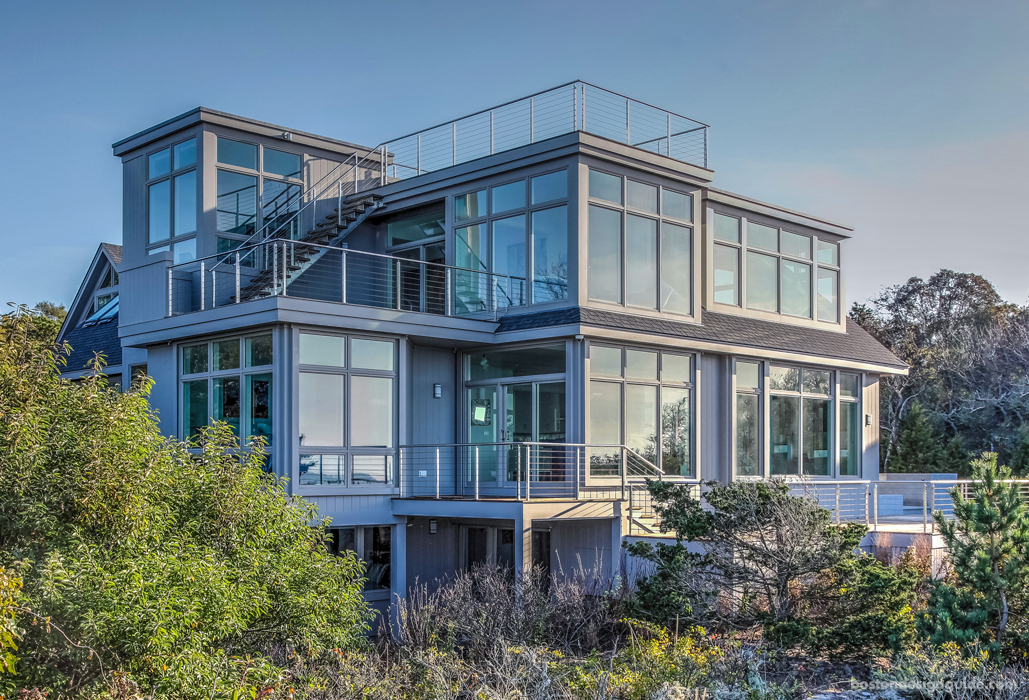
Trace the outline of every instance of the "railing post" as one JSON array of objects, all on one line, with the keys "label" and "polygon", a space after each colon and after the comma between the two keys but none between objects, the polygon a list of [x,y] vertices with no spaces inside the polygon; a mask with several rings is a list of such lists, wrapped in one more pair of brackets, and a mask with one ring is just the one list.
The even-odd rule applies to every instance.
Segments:
[{"label": "railing post", "polygon": [[201,311],[205,310],[205,261],[201,260],[200,264],[201,294]]},{"label": "railing post", "polygon": [[671,140],[672,136],[671,117],[671,113],[666,113],[667,121],[667,150],[666,155],[671,158]]},{"label": "railing post", "polygon": [[347,303],[347,294],[346,263],[347,249],[343,247],[341,257],[342,264],[341,271],[341,281],[342,303]]},{"label": "railing post", "polygon": [[235,299],[236,303],[240,303],[241,286],[240,283],[240,255],[238,251],[235,254],[235,292],[236,290]]},{"label": "railing post", "polygon": [[840,507],[840,485],[838,482],[835,486],[835,500],[836,520],[838,526],[841,520]]},{"label": "railing post", "polygon": [[878,482],[873,483],[873,505],[874,529],[878,530]]},{"label": "railing post", "polygon": [[[212,279],[212,308],[217,308],[217,295],[216,284],[217,274],[216,269],[211,269]],[[217,262],[216,265],[217,268]]]},{"label": "railing post", "polygon": [[273,296],[278,294],[278,267],[277,244],[273,241],[271,244],[272,251],[271,252],[273,272],[272,283],[273,281],[273,287],[272,294]]},{"label": "railing post", "polygon": [[338,184],[337,220],[337,226],[342,226],[342,204],[343,194],[342,181],[339,179]]},{"label": "railing post", "polygon": [[173,294],[172,290],[173,286],[173,267],[169,267],[167,277],[168,284],[167,285],[167,308],[168,312],[166,316],[171,317],[173,314]]},{"label": "railing post", "polygon": [[864,490],[864,510],[866,528],[869,524],[869,491],[868,484],[866,484],[866,488]]},{"label": "railing post", "polygon": [[582,110],[581,127],[582,131],[586,131],[586,84],[582,82],[582,98],[581,100]]},{"label": "railing post", "polygon": [[521,476],[522,472],[521,463],[521,448],[515,448],[516,464],[516,500],[521,501]]},{"label": "railing post", "polygon": [[628,533],[631,537],[632,533],[633,523],[633,490],[630,488],[628,496],[628,502],[627,525]]},{"label": "railing post", "polygon": [[421,138],[422,136],[420,132],[417,136],[416,157],[416,171],[417,175],[421,175]]},{"label": "railing post", "polygon": [[282,247],[282,295],[287,296],[288,263],[287,246],[287,242],[283,240]]},{"label": "railing post", "polygon": [[444,271],[444,279],[445,315],[448,316],[452,315],[452,311],[451,304],[452,304],[451,289],[452,281],[451,268],[445,266]]},{"label": "railing post", "polygon": [[479,465],[479,447],[480,446],[476,445],[475,450],[475,482],[474,486],[475,492],[475,500],[479,500],[479,476],[480,472]]},{"label": "railing post", "polygon": [[531,476],[532,468],[531,451],[531,446],[527,444],[526,446],[526,502],[531,502]]},{"label": "railing post", "polygon": [[578,131],[578,119],[579,115],[578,112],[579,108],[578,101],[578,85],[573,84],[572,88],[573,100],[573,131]]},{"label": "railing post", "polygon": [[534,98],[530,97],[530,143],[534,143]]},{"label": "railing post", "polygon": [[630,102],[629,98],[626,98],[626,144],[631,145],[630,118]]},{"label": "railing post", "polygon": [[575,496],[575,500],[580,500],[580,461],[581,447],[576,445],[575,462],[575,485],[574,490]]},{"label": "railing post", "polygon": [[456,124],[455,120],[452,124],[452,165],[456,165],[457,141]]},{"label": "railing post", "polygon": [[621,454],[621,462],[620,466],[621,478],[621,500],[626,500],[627,470],[627,455],[624,447],[620,448]]},{"label": "railing post", "polygon": [[923,533],[924,535],[927,531],[927,483],[923,481],[923,497],[922,501],[923,519]]},{"label": "railing post", "polygon": [[930,528],[934,531],[934,526],[933,513],[935,509],[935,484],[931,484],[931,487],[929,491],[929,496],[930,500],[929,505],[929,516]]},{"label": "railing post", "polygon": [[[494,152],[494,114],[493,110],[490,110],[490,154],[492,155]],[[419,137],[420,140],[420,134]]]},{"label": "railing post", "polygon": [[401,271],[399,258],[395,262],[395,277],[394,284],[396,300],[396,308],[399,312],[401,308],[401,288],[400,279]]},{"label": "railing post", "polygon": [[441,467],[440,454],[440,449],[437,445],[436,450],[436,500],[440,500],[440,471]]},{"label": "railing post", "polygon": [[386,169],[386,161],[387,161],[385,144],[380,147],[380,185],[385,185],[387,180]]}]

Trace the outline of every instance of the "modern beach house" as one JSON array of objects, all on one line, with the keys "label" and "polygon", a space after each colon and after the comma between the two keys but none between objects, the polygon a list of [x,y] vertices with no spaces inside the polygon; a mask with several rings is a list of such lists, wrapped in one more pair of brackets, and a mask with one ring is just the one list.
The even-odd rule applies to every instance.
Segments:
[{"label": "modern beach house", "polygon": [[262,435],[268,442],[268,467],[330,519],[333,547],[353,551],[368,563],[366,596],[380,607],[412,586],[485,561],[565,570],[582,565],[618,574],[624,538],[654,535],[646,478],[689,482],[786,476],[840,492],[839,485],[878,479],[879,378],[907,367],[846,316],[845,274],[851,228],[719,189],[708,161],[708,125],[586,83],[574,82],[370,147],[198,107],[113,145],[123,164],[123,244],[99,247],[60,336],[72,346],[66,376],[80,375],[96,351],[106,355],[108,375],[127,390],[143,375],[153,378],[151,402],[165,434],[188,440],[213,421],[226,421],[243,438]]}]

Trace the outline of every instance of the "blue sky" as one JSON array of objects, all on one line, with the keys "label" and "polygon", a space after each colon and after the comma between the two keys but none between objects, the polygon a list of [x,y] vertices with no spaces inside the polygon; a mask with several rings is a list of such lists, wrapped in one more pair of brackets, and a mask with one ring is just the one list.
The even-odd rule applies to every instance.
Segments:
[{"label": "blue sky", "polygon": [[1029,302],[1029,218],[1024,214],[1029,188],[1029,3],[1000,1],[665,1],[390,2],[98,2],[7,3],[0,31],[0,203],[4,212],[0,229],[5,263],[0,270],[0,302],[70,301],[99,242],[121,240],[121,176],[110,143],[199,105],[361,143],[374,143],[573,79],[583,79],[709,123],[716,186],[852,225],[856,236],[844,249],[848,299],[861,300],[885,286],[944,267],[983,274],[1012,302]]}]

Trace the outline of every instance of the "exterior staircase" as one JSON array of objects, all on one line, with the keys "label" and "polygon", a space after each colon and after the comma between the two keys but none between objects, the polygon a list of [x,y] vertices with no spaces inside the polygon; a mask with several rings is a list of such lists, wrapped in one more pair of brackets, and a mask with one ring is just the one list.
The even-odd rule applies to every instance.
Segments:
[{"label": "exterior staircase", "polygon": [[[339,248],[344,239],[373,213],[382,207],[381,196],[372,194],[354,198],[335,208],[314,226],[312,230],[301,238],[293,239],[288,234],[288,229],[282,229],[284,235],[274,236],[265,240],[272,250],[271,254],[262,256],[261,269],[239,293],[239,301],[248,301],[274,295],[284,278],[287,285],[298,278],[320,259],[330,248]],[[279,242],[293,243],[291,253],[284,259],[280,253],[275,253]],[[279,268],[285,263],[285,271]],[[238,301],[234,295],[231,300]]]}]

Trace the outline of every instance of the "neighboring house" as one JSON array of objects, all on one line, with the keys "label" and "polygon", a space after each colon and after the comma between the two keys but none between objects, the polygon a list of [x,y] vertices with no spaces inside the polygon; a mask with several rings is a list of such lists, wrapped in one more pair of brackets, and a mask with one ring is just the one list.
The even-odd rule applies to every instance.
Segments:
[{"label": "neighboring house", "polygon": [[[617,574],[621,542],[631,531],[648,532],[645,477],[691,482],[784,475],[834,483],[878,479],[879,377],[907,367],[845,316],[844,274],[850,228],[715,188],[707,160],[707,126],[579,81],[377,146],[366,147],[200,108],[115,143],[124,172],[124,247],[102,246],[61,333],[74,349],[68,372],[98,349],[124,384],[137,364],[155,381],[150,399],[166,434],[188,439],[213,420],[227,421],[241,436],[262,435],[269,441],[269,467],[330,518],[334,547],[354,550],[369,563],[367,597],[384,605],[393,594],[483,560],[567,570],[582,565]],[[105,325],[102,303],[121,304]]]}]

